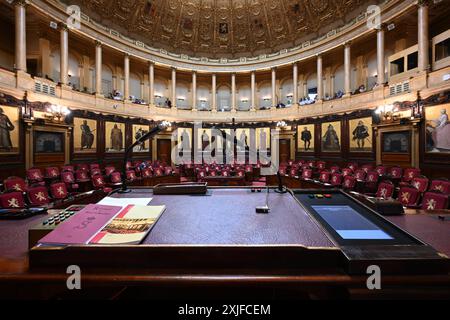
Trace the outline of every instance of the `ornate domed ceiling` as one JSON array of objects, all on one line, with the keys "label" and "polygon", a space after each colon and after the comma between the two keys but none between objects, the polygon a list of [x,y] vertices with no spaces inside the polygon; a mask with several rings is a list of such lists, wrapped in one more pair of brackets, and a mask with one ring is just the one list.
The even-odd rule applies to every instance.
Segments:
[{"label": "ornate domed ceiling", "polygon": [[153,47],[164,49],[170,52],[192,56],[216,58],[230,58],[268,54],[287,48],[293,47],[302,41],[317,37],[336,27],[341,26],[365,10],[368,3],[375,1],[359,0],[61,0],[66,4],[75,4],[80,6],[82,11],[96,21],[127,36],[143,42]]}]

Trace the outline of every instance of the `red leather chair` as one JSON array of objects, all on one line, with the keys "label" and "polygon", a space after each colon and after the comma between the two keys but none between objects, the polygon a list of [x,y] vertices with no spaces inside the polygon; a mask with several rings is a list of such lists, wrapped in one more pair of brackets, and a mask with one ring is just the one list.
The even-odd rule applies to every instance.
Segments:
[{"label": "red leather chair", "polygon": [[45,185],[44,177],[40,169],[36,168],[30,168],[32,169],[28,169],[26,175],[30,185]]},{"label": "red leather chair", "polygon": [[330,182],[330,178],[331,174],[329,171],[323,171],[320,173],[319,180],[320,182],[326,184],[328,184]]},{"label": "red leather chair", "polygon": [[446,195],[449,195],[450,193],[450,181],[442,179],[437,179],[432,181],[430,187],[430,191],[438,191]]},{"label": "red leather chair", "polygon": [[105,169],[105,174],[106,176],[110,176],[115,170],[116,172],[116,168],[113,166],[106,166]]},{"label": "red leather chair", "polygon": [[89,170],[89,165],[87,164],[78,164],[77,166],[77,170],[85,170],[87,173]]},{"label": "red leather chair", "polygon": [[[354,174],[353,173],[352,169],[348,168],[344,168],[343,170],[342,168],[342,173],[343,177],[350,175]],[[335,173],[340,171],[336,171],[333,173]]]},{"label": "red leather chair", "polygon": [[165,167],[164,170],[164,175],[172,175],[173,173],[173,168],[171,167]]},{"label": "red leather chair", "polygon": [[318,161],[316,164],[317,170],[321,171],[325,170],[326,167],[326,163],[323,161]]},{"label": "red leather chair", "polygon": [[55,167],[47,167],[45,170],[46,174],[46,178],[48,179],[55,180],[60,178],[60,173],[59,168]]},{"label": "red leather chair", "polygon": [[424,195],[421,208],[424,210],[435,210],[448,209],[449,205],[449,202],[448,195],[443,194],[439,192],[426,192]]},{"label": "red leather chair", "polygon": [[389,181],[384,181],[386,182],[381,182],[378,186],[377,192],[376,193],[376,197],[379,198],[387,199],[392,198],[395,188],[393,184]]},{"label": "red leather chair", "polygon": [[24,197],[22,192],[7,192],[9,193],[4,193],[0,195],[0,206],[3,208],[17,209],[18,208],[25,208],[25,204]]},{"label": "red leather chair", "polygon": [[198,172],[197,177],[197,181],[200,182],[204,182],[206,177],[206,171],[202,170]]},{"label": "red leather chair", "polygon": [[378,174],[378,175],[383,176],[381,175],[386,175],[387,171],[387,168],[384,166],[377,166],[375,170]]},{"label": "red leather chair", "polygon": [[122,177],[120,172],[114,171],[116,172],[111,173],[110,176],[110,181],[113,185],[117,185],[122,184]]},{"label": "red leather chair", "polygon": [[299,171],[297,167],[294,167],[290,169],[289,174],[290,177],[298,177]]},{"label": "red leather chair", "polygon": [[153,170],[154,174],[154,176],[158,177],[163,176],[163,170],[159,167],[158,167]]},{"label": "red leather chair", "polygon": [[138,180],[137,175],[136,177],[136,172],[133,170],[127,170],[126,173],[126,179],[130,182],[132,182]]},{"label": "red leather chair", "polygon": [[63,171],[61,174],[61,181],[65,183],[68,190],[70,190],[70,192],[74,192],[78,191],[79,187],[79,186],[76,182],[74,175],[75,174],[71,171]]},{"label": "red leather chair", "polygon": [[429,181],[429,179],[424,176],[419,176],[414,178],[413,178],[411,182],[411,185],[417,189],[421,194],[425,193],[428,189]]},{"label": "red leather chair", "polygon": [[379,175],[377,171],[369,171],[366,176],[366,180],[365,180],[362,192],[367,193],[374,193],[377,191],[377,187],[380,175],[379,177]]},{"label": "red leather chair", "polygon": [[340,173],[333,173],[331,176],[330,184],[335,187],[338,187],[342,185],[343,177],[344,176]]},{"label": "red leather chair", "polygon": [[414,178],[419,176],[420,174],[420,169],[414,168],[408,168],[404,170],[404,173],[402,178],[402,182],[407,182],[407,183],[411,182]]},{"label": "red leather chair", "polygon": [[416,188],[412,187],[405,186],[400,188],[398,196],[398,201],[402,203],[403,206],[410,207],[417,206],[418,203],[420,198],[420,194],[418,190]]},{"label": "red leather chair", "polygon": [[74,172],[75,172],[75,169],[73,165],[65,165],[61,167],[61,172],[67,171]]},{"label": "red leather chair", "polygon": [[142,178],[148,178],[152,177],[153,174],[151,168],[147,167],[148,168],[144,168],[141,173]]},{"label": "red leather chair", "polygon": [[58,182],[50,185],[50,192],[53,199],[58,200],[62,200],[66,199],[69,195],[69,193],[66,187],[66,184],[62,182]]},{"label": "red leather chair", "polygon": [[76,182],[81,183],[85,183],[90,181],[88,180],[90,180],[88,175],[88,171],[84,169],[79,169],[75,172]]},{"label": "red leather chair", "polygon": [[354,174],[355,178],[359,181],[365,181],[367,173],[363,169],[359,169],[355,171],[355,176]]},{"label": "red leather chair", "polygon": [[38,187],[33,187],[28,189],[27,193],[27,197],[30,205],[33,206],[45,206],[49,204],[50,204],[51,200],[46,187],[42,186],[36,186]]},{"label": "red leather chair", "polygon": [[402,174],[403,170],[401,167],[393,167],[391,168],[390,168],[388,173],[389,177],[393,178],[394,179],[400,179],[402,178]]},{"label": "red leather chair", "polygon": [[357,170],[358,166],[358,164],[353,162],[350,163],[346,166],[353,171]]},{"label": "red leather chair", "polygon": [[356,185],[357,180],[355,176],[352,176],[348,175],[343,178],[343,182],[342,185],[343,189],[347,190],[347,191],[351,190],[355,190],[354,189]]},{"label": "red leather chair", "polygon": [[302,179],[305,180],[309,180],[311,179],[313,174],[313,170],[309,168],[305,168],[302,172]]},{"label": "red leather chair", "polygon": [[18,191],[19,192],[26,192],[28,188],[26,182],[23,178],[12,176],[13,177],[8,177],[4,182],[4,188],[6,192]]},{"label": "red leather chair", "polygon": [[108,193],[112,191],[112,188],[108,187],[102,175],[96,175],[91,177],[92,184],[95,190],[102,190],[106,193]]},{"label": "red leather chair", "polygon": [[330,169],[331,173],[333,174],[339,172],[340,172],[340,167],[335,165],[336,166],[332,166]]},{"label": "red leather chair", "polygon": [[373,165],[371,164],[366,164],[362,166],[361,169],[365,171],[367,174],[369,171],[373,171]]}]

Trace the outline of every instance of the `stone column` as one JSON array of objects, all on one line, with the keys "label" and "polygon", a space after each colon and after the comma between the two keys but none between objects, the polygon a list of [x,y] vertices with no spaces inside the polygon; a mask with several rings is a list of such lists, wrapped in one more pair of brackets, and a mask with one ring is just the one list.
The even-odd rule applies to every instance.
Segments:
[{"label": "stone column", "polygon": [[323,62],[322,57],[323,56],[319,55],[317,57],[317,87],[318,101],[324,100],[323,99]]},{"label": "stone column", "polygon": [[149,67],[149,103],[150,105],[154,105],[154,63],[152,62],[150,62]]},{"label": "stone column", "polygon": [[232,86],[231,95],[231,110],[232,112],[236,112],[236,75],[237,74],[233,73],[231,75],[231,88]]},{"label": "stone column", "polygon": [[252,71],[251,74],[251,106],[250,111],[256,111],[256,107],[255,109],[256,103],[256,75],[255,71]]},{"label": "stone column", "polygon": [[96,77],[95,90],[97,95],[102,95],[102,47],[101,43],[97,41],[96,44],[95,66],[95,73]]},{"label": "stone column", "polygon": [[176,70],[177,69],[173,68],[171,70],[171,74],[172,92],[172,96],[171,101],[172,99],[172,107],[174,108],[178,107],[176,105]]},{"label": "stone column", "polygon": [[216,85],[216,75],[214,72],[212,75],[212,110],[213,112],[217,112],[217,102]]},{"label": "stone column", "polygon": [[127,101],[129,100],[130,93],[129,89],[130,81],[130,62],[129,55],[127,52],[124,57],[124,100]]},{"label": "stone column", "polygon": [[345,96],[350,96],[351,94],[351,45],[350,43],[346,43],[344,47],[344,69],[345,75],[344,88],[344,92]]},{"label": "stone column", "polygon": [[421,0],[419,1],[418,16],[418,65],[419,71],[423,72],[428,70],[429,66],[429,10],[427,1]]},{"label": "stone column", "polygon": [[192,74],[192,109],[193,111],[197,111],[197,75],[196,71],[193,71]]},{"label": "stone column", "polygon": [[385,80],[385,55],[384,26],[382,25],[377,31],[377,85],[380,86],[384,85],[386,81]]},{"label": "stone column", "polygon": [[298,65],[299,64],[295,63],[293,65],[293,100],[292,104],[295,105],[297,105],[299,100],[298,97]]},{"label": "stone column", "polygon": [[26,7],[25,9],[26,4],[24,0],[20,0],[15,2],[15,66],[16,70],[20,71],[27,72],[26,59]]},{"label": "stone column", "polygon": [[65,24],[61,26],[60,35],[60,83],[63,85],[68,85],[68,58],[69,60],[68,53],[68,28]]},{"label": "stone column", "polygon": [[277,103],[276,85],[276,68],[272,68],[271,73],[271,79],[272,99],[272,107],[276,107]]}]

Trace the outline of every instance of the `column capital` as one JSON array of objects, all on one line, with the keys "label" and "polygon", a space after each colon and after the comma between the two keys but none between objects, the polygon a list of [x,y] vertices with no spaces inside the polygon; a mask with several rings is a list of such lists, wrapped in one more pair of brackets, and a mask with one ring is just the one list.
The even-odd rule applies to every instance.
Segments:
[{"label": "column capital", "polygon": [[127,52],[125,52],[124,55],[125,58],[129,58],[130,56],[131,55]]},{"label": "column capital", "polygon": [[102,45],[102,43],[100,41],[96,40],[95,41],[95,46],[97,47],[101,47]]},{"label": "column capital", "polygon": [[382,32],[386,31],[387,25],[386,23],[382,23],[376,28],[377,32]]},{"label": "column capital", "polygon": [[59,23],[59,27],[60,31],[69,31],[69,27],[65,24],[61,23],[60,25]]},{"label": "column capital", "polygon": [[428,6],[430,4],[430,0],[418,0],[417,5],[419,7]]},{"label": "column capital", "polygon": [[13,5],[18,6],[26,6],[28,4],[28,0],[14,0],[13,3]]},{"label": "column capital", "polygon": [[347,41],[345,42],[344,42],[343,46],[346,48],[351,47],[352,43],[352,41]]}]

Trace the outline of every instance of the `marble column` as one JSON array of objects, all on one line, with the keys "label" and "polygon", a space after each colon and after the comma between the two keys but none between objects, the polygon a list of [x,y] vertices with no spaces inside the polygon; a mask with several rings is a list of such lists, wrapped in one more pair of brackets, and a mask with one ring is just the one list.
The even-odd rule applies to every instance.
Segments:
[{"label": "marble column", "polygon": [[63,85],[68,85],[69,81],[68,80],[68,58],[69,60],[68,53],[68,28],[66,25],[62,25],[64,26],[61,26],[60,35],[60,83]]},{"label": "marble column", "polygon": [[193,111],[197,111],[197,75],[196,71],[193,71],[192,74],[192,109]]},{"label": "marble column", "polygon": [[344,86],[344,92],[345,96],[350,96],[351,94],[351,45],[350,43],[346,43],[344,47],[344,71],[345,75]]},{"label": "marble column", "polygon": [[102,47],[101,43],[97,41],[96,43],[95,60],[95,77],[96,75],[95,90],[97,95],[101,95],[102,93]]},{"label": "marble column", "polygon": [[276,68],[272,68],[271,73],[271,79],[272,99],[272,107],[276,107],[277,103],[276,85]]},{"label": "marble column", "polygon": [[381,86],[385,84],[385,53],[384,28],[382,25],[377,31],[377,85]]},{"label": "marble column", "polygon": [[124,57],[124,100],[127,101],[129,100],[130,94],[130,63],[129,54],[126,53]]},{"label": "marble column", "polygon": [[429,10],[428,6],[427,1],[421,0],[419,1],[418,16],[418,65],[419,71],[427,71],[429,67]]},{"label": "marble column", "polygon": [[26,7],[25,9],[26,4],[25,1],[16,1],[15,6],[15,66],[16,70],[25,72],[27,71],[26,60]]},{"label": "marble column", "polygon": [[214,72],[212,75],[212,110],[213,112],[217,112],[217,100],[216,79],[216,75]]},{"label": "marble column", "polygon": [[171,73],[172,95],[172,99],[171,97],[172,103],[172,108],[176,108],[176,73],[176,69],[174,68],[171,69]]},{"label": "marble column", "polygon": [[323,56],[319,55],[317,57],[317,91],[318,99],[319,101],[323,100],[323,62],[322,57]]},{"label": "marble column", "polygon": [[256,75],[255,71],[252,71],[251,74],[251,104],[250,111],[255,111],[256,109]]},{"label": "marble column", "polygon": [[233,73],[231,75],[231,110],[232,112],[236,112],[236,75],[237,74]]},{"label": "marble column", "polygon": [[292,105],[297,105],[299,101],[298,96],[298,65],[299,64],[295,63],[293,65],[293,98]]},{"label": "marble column", "polygon": [[150,62],[149,67],[149,103],[150,105],[154,105],[154,63],[152,62]]}]

